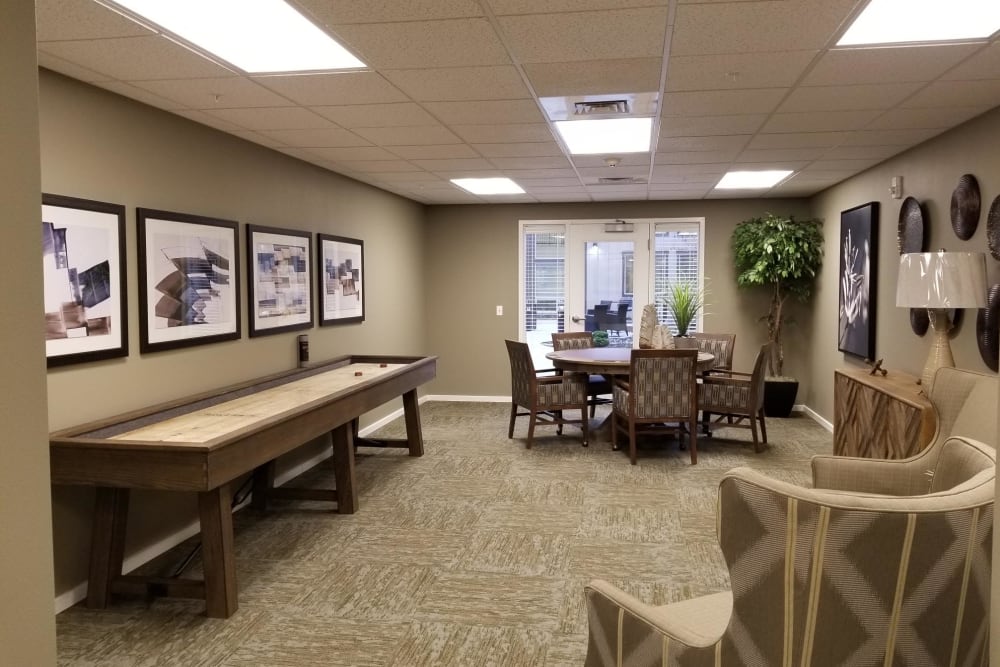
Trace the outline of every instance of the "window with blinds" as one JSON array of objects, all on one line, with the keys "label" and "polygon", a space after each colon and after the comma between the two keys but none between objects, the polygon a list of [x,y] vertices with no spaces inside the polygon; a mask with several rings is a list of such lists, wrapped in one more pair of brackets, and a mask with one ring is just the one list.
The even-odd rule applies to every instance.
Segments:
[{"label": "window with blinds", "polygon": [[[673,315],[665,306],[663,298],[671,286],[678,283],[690,283],[701,289],[700,250],[700,226],[697,222],[657,224],[655,228],[653,267],[654,275],[654,295],[659,321],[670,326],[672,332],[677,330]],[[700,331],[701,322],[701,313],[688,332]]]},{"label": "window with blinds", "polygon": [[527,331],[544,330],[547,337],[552,331],[564,331],[564,316],[566,271],[565,254],[565,233],[560,230],[526,230],[524,237],[524,287],[525,327]]}]

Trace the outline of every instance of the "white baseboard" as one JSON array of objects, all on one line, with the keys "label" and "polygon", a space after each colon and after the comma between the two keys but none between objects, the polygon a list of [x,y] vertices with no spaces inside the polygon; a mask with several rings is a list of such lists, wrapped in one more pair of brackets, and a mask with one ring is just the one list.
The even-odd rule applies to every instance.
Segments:
[{"label": "white baseboard", "polygon": [[822,427],[829,432],[833,433],[833,424],[811,408],[803,404],[793,406],[793,412],[802,412],[811,418]]}]

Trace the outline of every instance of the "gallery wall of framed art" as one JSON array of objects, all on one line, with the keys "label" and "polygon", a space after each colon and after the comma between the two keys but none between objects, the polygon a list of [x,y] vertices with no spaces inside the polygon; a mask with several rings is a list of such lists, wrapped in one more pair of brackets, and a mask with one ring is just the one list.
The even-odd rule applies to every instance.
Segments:
[{"label": "gallery wall of framed art", "polygon": [[42,194],[42,256],[43,264],[46,358],[49,367],[127,356],[128,342],[126,282],[125,209],[123,205],[52,194]]},{"label": "gallery wall of framed art", "polygon": [[313,324],[312,295],[312,233],[252,225],[247,225],[248,319],[249,336],[253,337],[263,335],[310,328]]},{"label": "gallery wall of framed art", "polygon": [[324,234],[318,234],[318,306],[321,326],[363,322],[365,318],[365,293],[364,244],[362,240]]}]

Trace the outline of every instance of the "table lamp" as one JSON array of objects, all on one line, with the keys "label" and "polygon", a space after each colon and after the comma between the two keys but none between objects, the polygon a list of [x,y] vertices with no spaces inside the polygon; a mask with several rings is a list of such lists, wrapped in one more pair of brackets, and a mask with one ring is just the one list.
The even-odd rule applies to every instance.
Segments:
[{"label": "table lamp", "polygon": [[970,252],[950,252],[942,251],[927,253],[909,253],[901,255],[897,285],[896,305],[900,307],[917,308],[927,308],[930,322],[934,332],[934,340],[921,377],[921,383],[925,393],[929,395],[935,372],[941,367],[954,367],[954,361],[948,335],[952,325],[947,310],[961,308],[985,308],[987,303],[986,266],[984,253]]}]

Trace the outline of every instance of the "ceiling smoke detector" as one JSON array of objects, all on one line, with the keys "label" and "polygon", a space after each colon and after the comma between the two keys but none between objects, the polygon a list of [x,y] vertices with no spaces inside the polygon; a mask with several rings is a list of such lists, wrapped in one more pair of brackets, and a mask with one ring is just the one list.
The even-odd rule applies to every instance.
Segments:
[{"label": "ceiling smoke detector", "polygon": [[620,165],[623,160],[619,157],[608,157],[603,160],[608,168],[614,168]]}]

